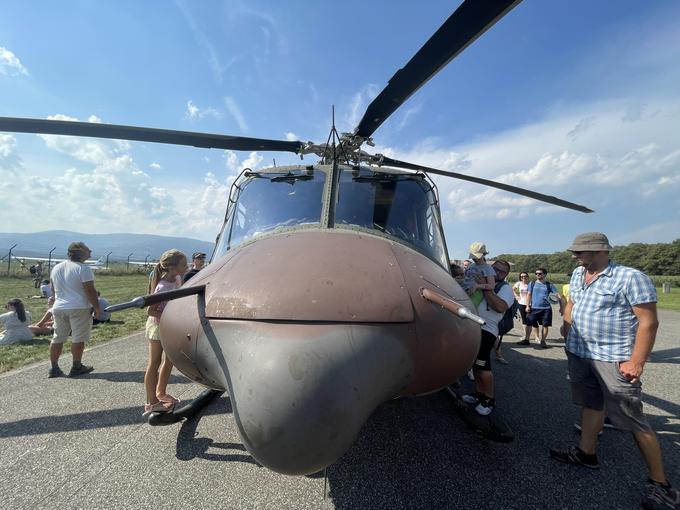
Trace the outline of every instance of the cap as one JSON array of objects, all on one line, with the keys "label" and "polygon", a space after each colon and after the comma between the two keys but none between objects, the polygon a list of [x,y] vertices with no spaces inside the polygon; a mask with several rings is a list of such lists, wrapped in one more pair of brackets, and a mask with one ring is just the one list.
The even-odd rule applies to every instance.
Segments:
[{"label": "cap", "polygon": [[469,252],[470,257],[478,259],[482,258],[484,255],[488,254],[485,244],[480,242],[475,242],[470,245]]},{"label": "cap", "polygon": [[80,242],[72,242],[68,247],[68,252],[84,252],[89,250],[88,246],[83,242],[79,241]]},{"label": "cap", "polygon": [[206,258],[206,253],[200,252],[194,252],[192,256],[192,260],[195,259],[202,258]]},{"label": "cap", "polygon": [[568,250],[571,251],[591,251],[595,252],[600,251],[610,251],[613,249],[606,235],[598,232],[589,232],[587,233],[577,235]]}]

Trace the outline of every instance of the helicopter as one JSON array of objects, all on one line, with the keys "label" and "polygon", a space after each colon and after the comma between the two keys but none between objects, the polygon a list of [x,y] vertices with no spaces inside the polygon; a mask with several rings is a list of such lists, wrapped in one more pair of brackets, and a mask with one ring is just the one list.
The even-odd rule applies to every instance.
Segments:
[{"label": "helicopter", "polygon": [[370,104],[353,133],[337,133],[334,120],[326,143],[275,140],[96,123],[0,117],[0,131],[107,138],[245,151],[280,151],[320,157],[318,164],[274,167],[255,171],[245,168],[230,189],[225,217],[209,265],[178,290],[135,299],[134,306],[145,306],[164,299],[169,301],[161,319],[161,340],[166,354],[186,377],[211,389],[228,393],[242,442],[257,463],[288,476],[316,473],[334,462],[350,448],[367,419],[381,403],[397,397],[422,395],[441,390],[467,372],[479,351],[481,322],[467,293],[451,277],[448,250],[443,232],[437,187],[429,175],[439,175],[477,183],[581,212],[593,212],[582,205],[508,184],[402,161],[362,149],[374,145],[372,136],[382,123],[442,68],[517,5],[521,0],[464,1]]}]

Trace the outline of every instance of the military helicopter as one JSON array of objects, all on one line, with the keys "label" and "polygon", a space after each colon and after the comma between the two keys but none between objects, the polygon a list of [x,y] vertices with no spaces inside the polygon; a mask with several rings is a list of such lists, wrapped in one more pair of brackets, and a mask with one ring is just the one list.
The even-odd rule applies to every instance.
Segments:
[{"label": "military helicopter", "polygon": [[244,446],[260,464],[277,472],[293,475],[312,474],[335,462],[353,443],[364,423],[379,404],[396,397],[426,394],[442,389],[463,375],[473,363],[480,341],[480,320],[464,290],[451,278],[447,248],[442,227],[437,189],[428,173],[474,182],[581,212],[593,212],[587,207],[511,185],[415,164],[363,151],[363,145],[373,146],[372,135],[391,114],[436,73],[514,7],[520,0],[465,0],[374,100],[353,132],[338,134],[334,125],[326,143],[286,141],[103,124],[0,117],[0,131],[96,137],[247,151],[282,151],[320,156],[319,164],[278,167],[255,171],[245,168],[231,188],[224,222],[209,266],[176,291],[138,298],[133,304],[142,306],[170,298],[160,323],[163,348],[178,369],[190,379],[216,391],[227,391]]}]

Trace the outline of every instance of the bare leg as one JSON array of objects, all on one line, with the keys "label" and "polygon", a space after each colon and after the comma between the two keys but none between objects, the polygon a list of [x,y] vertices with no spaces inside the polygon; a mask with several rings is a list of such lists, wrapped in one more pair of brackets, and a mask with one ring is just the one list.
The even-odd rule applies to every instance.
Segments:
[{"label": "bare leg", "polygon": [[80,342],[76,343],[72,343],[71,347],[71,351],[73,359],[73,364],[75,365],[81,362],[84,349],[84,342]]},{"label": "bare leg", "polygon": [[634,437],[646,463],[652,480],[665,484],[667,480],[665,474],[662,461],[662,456],[660,446],[656,435],[653,431],[645,432],[633,432]]},{"label": "bare leg", "polygon": [[157,384],[156,395],[167,395],[167,386],[171,373],[173,366],[172,362],[168,358],[166,353],[163,357],[163,361],[160,370]]},{"label": "bare leg", "polygon": [[582,428],[579,446],[580,449],[587,454],[595,454],[597,446],[598,434],[602,429],[604,420],[605,412],[583,407],[582,406],[581,419],[581,426]]},{"label": "bare leg", "polygon": [[476,391],[485,395],[490,398],[494,398],[494,390],[493,375],[491,371],[487,370],[479,370],[473,367],[473,371],[475,376],[475,385]]},{"label": "bare leg", "polygon": [[534,332],[534,338],[536,342],[539,342],[540,337],[539,334],[539,330],[538,326],[534,326],[533,328]]},{"label": "bare leg", "polygon": [[541,331],[541,342],[545,342],[547,338],[548,334],[549,328],[548,326],[542,326]]},{"label": "bare leg", "polygon": [[527,325],[525,325],[524,328],[525,333],[524,337],[526,340],[530,340],[531,336],[531,326]]},{"label": "bare leg", "polygon": [[57,363],[62,352],[63,344],[61,343],[51,343],[50,346],[50,360],[53,365]]},{"label": "bare leg", "polygon": [[144,380],[146,395],[146,402],[149,404],[154,404],[159,401],[156,396],[156,389],[159,377],[158,374],[158,370],[161,363],[161,358],[163,351],[159,341],[149,341],[148,356],[148,362]]}]

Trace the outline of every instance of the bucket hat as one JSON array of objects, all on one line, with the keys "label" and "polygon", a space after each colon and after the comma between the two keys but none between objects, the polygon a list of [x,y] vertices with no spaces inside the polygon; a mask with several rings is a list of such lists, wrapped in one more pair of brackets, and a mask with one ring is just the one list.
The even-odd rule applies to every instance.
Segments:
[{"label": "bucket hat", "polygon": [[485,255],[489,253],[484,243],[479,242],[475,242],[470,245],[469,252],[470,257],[478,259],[482,258]]},{"label": "bucket hat", "polygon": [[594,252],[601,251],[610,251],[613,249],[606,235],[598,232],[589,232],[587,233],[577,235],[568,250],[571,251],[590,251]]}]

